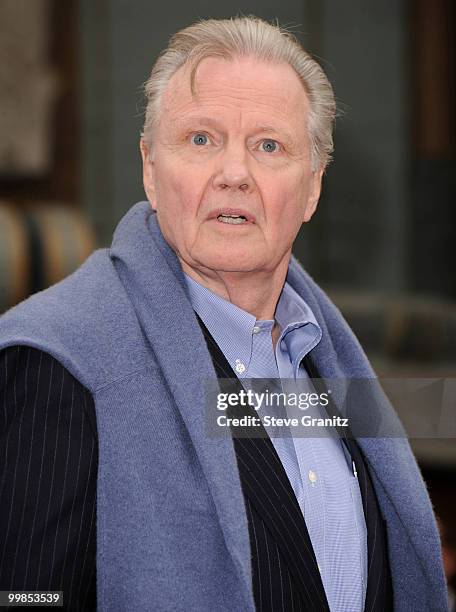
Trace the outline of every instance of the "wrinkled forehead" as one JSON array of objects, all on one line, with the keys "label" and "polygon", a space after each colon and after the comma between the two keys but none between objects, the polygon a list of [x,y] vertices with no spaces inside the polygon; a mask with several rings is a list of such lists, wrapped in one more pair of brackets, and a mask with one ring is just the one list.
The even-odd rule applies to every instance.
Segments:
[{"label": "wrinkled forehead", "polygon": [[199,112],[227,117],[234,114],[245,119],[254,118],[262,119],[268,117],[273,120],[286,123],[293,129],[305,125],[309,107],[308,98],[303,84],[291,66],[285,63],[274,63],[247,57],[228,59],[210,57],[202,60],[197,67],[194,77],[194,92],[191,86],[191,66],[186,65],[178,69],[169,82],[165,90],[161,101],[159,122],[172,123],[179,121],[186,116],[197,116]]}]

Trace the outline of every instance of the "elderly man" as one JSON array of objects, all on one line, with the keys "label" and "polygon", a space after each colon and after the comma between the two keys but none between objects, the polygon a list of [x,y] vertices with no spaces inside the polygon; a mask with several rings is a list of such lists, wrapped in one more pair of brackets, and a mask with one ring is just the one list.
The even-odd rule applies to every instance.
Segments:
[{"label": "elderly man", "polygon": [[422,612],[445,610],[446,602],[438,534],[426,490],[406,440],[398,439],[226,437],[214,438],[204,433],[205,385],[210,378],[368,378],[374,376],[363,352],[337,310],[291,256],[291,247],[302,223],[310,220],[317,206],[324,170],[332,150],[332,129],[335,107],[331,87],[320,67],[291,36],[261,20],[251,17],[198,23],[177,33],[157,62],[146,85],[148,103],[141,147],[146,202],[135,205],[118,225],[111,248],[98,251],[71,277],[13,309],[0,320],[0,382],[3,401],[0,571],[1,589],[63,590],[64,606],[73,609],[128,610],[304,610],[350,612],[389,610]]}]

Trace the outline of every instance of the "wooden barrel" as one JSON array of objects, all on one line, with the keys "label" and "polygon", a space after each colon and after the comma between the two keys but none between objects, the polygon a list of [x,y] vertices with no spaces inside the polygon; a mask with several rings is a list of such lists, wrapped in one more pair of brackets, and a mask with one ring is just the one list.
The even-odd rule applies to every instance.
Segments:
[{"label": "wooden barrel", "polygon": [[92,229],[78,209],[67,205],[54,203],[30,206],[25,209],[26,222],[28,227],[31,258],[31,293],[41,290],[61,280],[77,269],[96,247],[96,242]]},{"label": "wooden barrel", "polygon": [[16,205],[2,201],[0,205],[0,314],[21,301],[29,294],[30,280],[29,253],[28,232],[24,219]]}]

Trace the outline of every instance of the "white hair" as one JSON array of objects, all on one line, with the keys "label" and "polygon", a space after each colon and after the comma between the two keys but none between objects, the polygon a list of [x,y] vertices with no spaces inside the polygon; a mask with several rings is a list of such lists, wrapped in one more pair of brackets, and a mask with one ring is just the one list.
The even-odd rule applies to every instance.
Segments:
[{"label": "white hair", "polygon": [[177,70],[184,65],[190,68],[190,79],[191,91],[195,94],[195,76],[199,63],[205,58],[218,57],[230,60],[242,56],[248,56],[269,62],[290,64],[303,84],[309,100],[308,127],[311,149],[312,167],[324,169],[330,160],[333,149],[332,129],[336,112],[336,106],[332,87],[321,67],[303,48],[292,34],[255,16],[245,16],[228,19],[210,19],[197,22],[177,32],[172,37],[167,48],[160,54],[144,87],[147,103],[142,136],[147,146],[152,146],[152,134],[158,120],[162,96],[170,80]]}]

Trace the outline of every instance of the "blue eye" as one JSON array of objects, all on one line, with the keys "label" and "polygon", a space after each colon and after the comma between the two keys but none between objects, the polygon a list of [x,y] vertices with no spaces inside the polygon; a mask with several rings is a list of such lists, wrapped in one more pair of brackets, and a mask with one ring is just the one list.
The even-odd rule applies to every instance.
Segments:
[{"label": "blue eye", "polygon": [[208,138],[205,134],[201,133],[198,133],[192,136],[192,142],[193,144],[201,146],[202,145],[206,145],[208,142]]},{"label": "blue eye", "polygon": [[278,148],[278,144],[275,140],[269,139],[264,139],[266,140],[262,141],[261,146],[263,151],[269,153],[275,152]]}]

